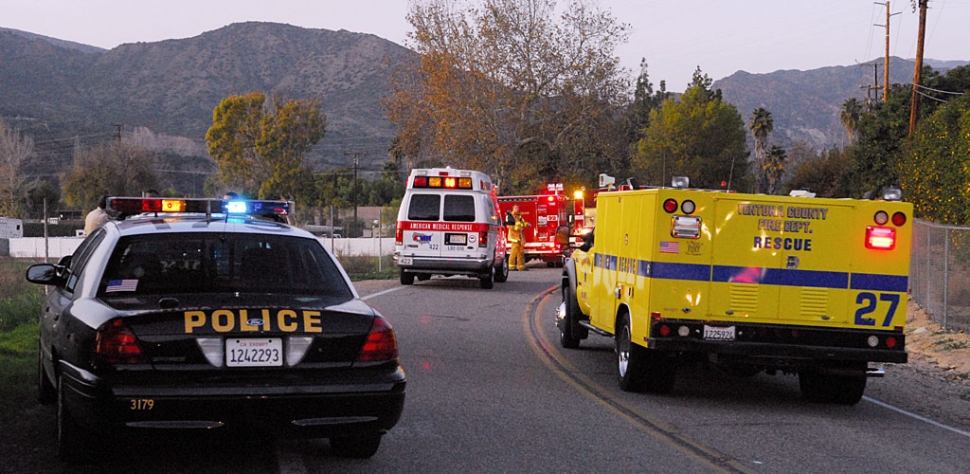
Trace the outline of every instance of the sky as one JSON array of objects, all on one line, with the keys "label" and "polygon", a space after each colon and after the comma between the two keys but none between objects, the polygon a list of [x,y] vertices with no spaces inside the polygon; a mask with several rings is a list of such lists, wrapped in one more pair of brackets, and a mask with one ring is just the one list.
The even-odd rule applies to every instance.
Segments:
[{"label": "sky", "polygon": [[[641,57],[647,59],[649,76],[656,89],[663,79],[668,91],[683,92],[697,67],[715,81],[741,70],[751,73],[766,73],[788,69],[807,70],[830,66],[851,66],[883,57],[885,50],[886,1],[877,4],[870,0],[673,0],[598,0],[599,7],[610,10],[618,21],[630,25],[629,40],[614,51],[632,77],[639,73]],[[146,2],[137,0],[4,0],[0,8],[0,27],[11,28],[60,39],[110,49],[124,43],[147,42],[188,38],[238,22],[255,21],[284,23],[301,27],[369,33],[406,46],[410,25],[406,19],[408,0],[167,0]],[[930,0],[927,18],[924,58],[970,61],[970,0]],[[913,11],[910,0],[891,2],[890,55],[910,59],[916,56],[918,14]]]}]

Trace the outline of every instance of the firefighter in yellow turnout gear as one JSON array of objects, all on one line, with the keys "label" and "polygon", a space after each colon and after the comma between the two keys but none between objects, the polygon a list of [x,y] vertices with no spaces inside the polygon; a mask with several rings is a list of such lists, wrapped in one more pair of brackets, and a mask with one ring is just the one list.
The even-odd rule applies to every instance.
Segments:
[{"label": "firefighter in yellow turnout gear", "polygon": [[511,245],[509,268],[511,270],[526,271],[525,263],[524,250],[525,236],[523,230],[529,226],[520,213],[518,205],[514,205],[512,211],[506,215],[507,238]]}]

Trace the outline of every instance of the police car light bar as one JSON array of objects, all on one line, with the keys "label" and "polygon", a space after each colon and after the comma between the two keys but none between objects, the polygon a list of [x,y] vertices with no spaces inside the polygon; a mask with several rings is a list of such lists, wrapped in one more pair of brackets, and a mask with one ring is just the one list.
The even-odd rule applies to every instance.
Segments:
[{"label": "police car light bar", "polygon": [[192,198],[180,198],[176,199],[164,198],[112,197],[108,199],[108,210],[126,215],[144,213],[196,213],[201,214],[224,213],[230,215],[278,216],[288,215],[288,201],[256,200],[238,200],[226,201],[218,199]]}]

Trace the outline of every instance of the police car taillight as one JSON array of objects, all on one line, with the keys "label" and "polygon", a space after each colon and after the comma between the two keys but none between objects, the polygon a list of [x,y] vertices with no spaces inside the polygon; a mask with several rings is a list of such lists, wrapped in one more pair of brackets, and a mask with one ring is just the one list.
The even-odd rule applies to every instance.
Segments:
[{"label": "police car taillight", "polygon": [[867,248],[881,250],[891,250],[895,247],[896,233],[894,228],[885,227],[869,226],[866,231],[866,239],[865,244]]},{"label": "police car taillight", "polygon": [[121,318],[107,322],[98,329],[94,351],[94,359],[96,363],[100,363],[116,365],[125,364],[146,364],[147,360],[144,355],[136,337]]},{"label": "police car taillight", "polygon": [[358,362],[381,362],[394,360],[398,358],[398,352],[395,334],[389,323],[381,317],[375,317],[371,328],[357,359]]}]

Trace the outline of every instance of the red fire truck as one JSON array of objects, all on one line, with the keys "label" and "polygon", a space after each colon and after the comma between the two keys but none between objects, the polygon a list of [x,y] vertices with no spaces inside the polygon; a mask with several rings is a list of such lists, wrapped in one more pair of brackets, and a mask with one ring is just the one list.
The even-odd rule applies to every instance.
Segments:
[{"label": "red fire truck", "polygon": [[563,184],[549,184],[541,194],[520,196],[502,196],[498,198],[502,216],[511,211],[514,205],[518,205],[520,213],[529,225],[524,231],[525,238],[524,253],[527,262],[538,259],[550,266],[562,266],[564,259],[564,252],[569,248],[569,240],[574,228],[581,229],[585,219],[583,201],[570,199],[563,193]]}]

